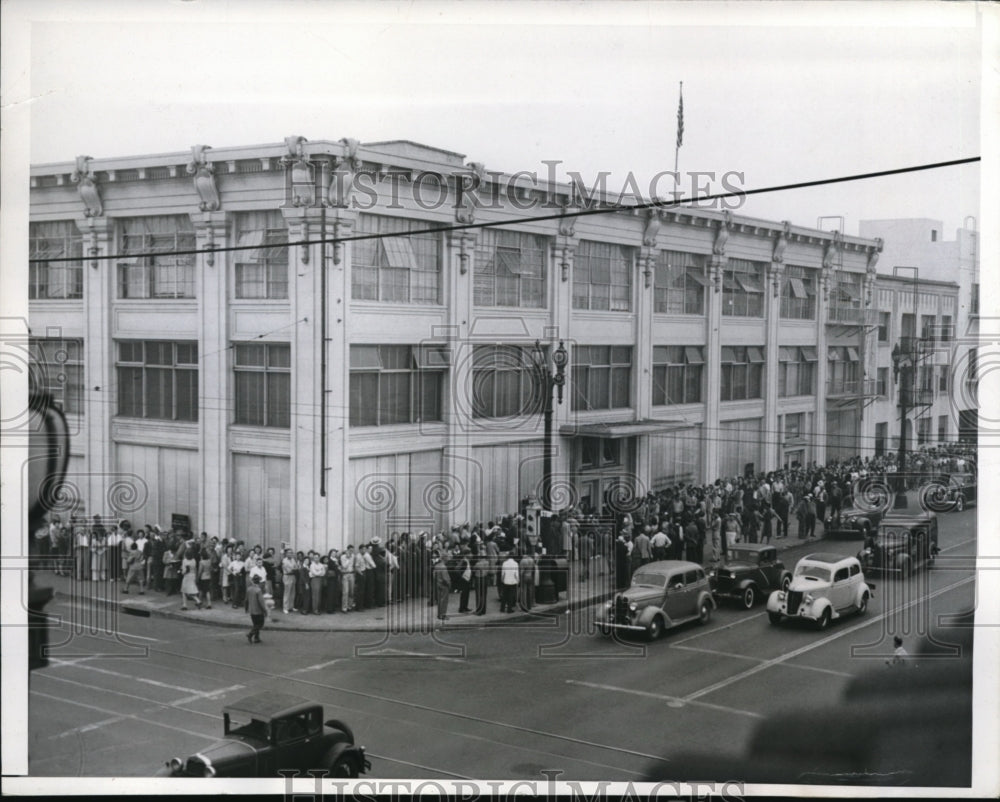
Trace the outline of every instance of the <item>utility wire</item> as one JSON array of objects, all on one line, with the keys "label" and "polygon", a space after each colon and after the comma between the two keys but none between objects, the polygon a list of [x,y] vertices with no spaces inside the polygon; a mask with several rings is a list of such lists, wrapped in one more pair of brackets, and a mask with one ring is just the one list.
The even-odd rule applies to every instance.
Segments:
[{"label": "utility wire", "polygon": [[274,244],[236,245],[212,248],[133,252],[117,254],[35,258],[28,261],[37,264],[62,262],[101,261],[149,256],[210,254],[299,246],[304,247],[320,244],[332,244],[434,233],[440,233],[501,227],[599,215],[655,209],[667,209],[678,208],[685,204],[808,188],[912,173],[981,162],[981,156],[851,175],[751,189],[670,200],[656,200],[635,204],[612,204],[590,209],[565,210],[555,214],[523,217],[499,221],[439,226],[402,232],[359,234],[343,237],[316,239]]}]

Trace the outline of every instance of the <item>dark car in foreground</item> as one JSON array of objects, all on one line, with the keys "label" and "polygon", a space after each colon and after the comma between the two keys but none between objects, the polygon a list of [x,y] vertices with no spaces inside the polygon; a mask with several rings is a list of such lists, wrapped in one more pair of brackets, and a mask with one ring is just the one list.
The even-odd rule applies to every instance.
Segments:
[{"label": "dark car in foreground", "polygon": [[855,501],[841,511],[839,525],[833,515],[828,515],[824,524],[824,535],[828,537],[834,537],[854,539],[861,539],[876,531],[883,517],[891,508],[891,501],[881,501],[877,504],[859,504]]},{"label": "dark car in foreground", "polygon": [[651,640],[655,640],[667,629],[695,620],[703,624],[709,621],[715,605],[708,579],[702,566],[692,562],[672,560],[650,562],[637,569],[632,578],[630,587],[612,600],[598,606],[595,612],[596,621],[602,634],[609,635],[614,631],[644,633]]},{"label": "dark car in foreground", "polygon": [[197,753],[184,759],[172,758],[160,772],[160,776],[191,777],[277,777],[283,770],[326,770],[328,777],[355,778],[371,768],[363,747],[355,746],[353,733],[347,725],[336,719],[323,720],[323,708],[318,703],[281,693],[263,693],[245,698],[223,708],[223,738]]},{"label": "dark car in foreground", "polygon": [[721,565],[709,571],[709,579],[715,596],[737,600],[747,609],[751,609],[758,600],[765,599],[772,590],[786,589],[791,581],[791,573],[778,558],[777,547],[767,544],[740,543],[729,547]]},{"label": "dark car in foreground", "polygon": [[966,507],[977,504],[977,476],[973,473],[953,473],[942,476],[942,482],[946,488],[946,498],[950,509],[961,513]]},{"label": "dark car in foreground", "polygon": [[875,535],[868,538],[863,549],[857,554],[865,574],[884,573],[896,573],[903,577],[909,576],[913,571],[923,566],[932,564],[938,552],[938,521],[934,512],[919,512],[915,513],[892,513],[884,517]]}]

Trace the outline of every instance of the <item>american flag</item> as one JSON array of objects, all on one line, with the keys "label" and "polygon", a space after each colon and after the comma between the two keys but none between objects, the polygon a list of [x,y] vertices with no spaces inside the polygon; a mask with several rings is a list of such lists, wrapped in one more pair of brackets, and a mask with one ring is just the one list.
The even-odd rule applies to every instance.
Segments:
[{"label": "american flag", "polygon": [[680,95],[677,116],[677,133],[676,144],[677,148],[681,148],[683,141],[684,126],[683,113],[683,105],[682,82],[681,83]]}]

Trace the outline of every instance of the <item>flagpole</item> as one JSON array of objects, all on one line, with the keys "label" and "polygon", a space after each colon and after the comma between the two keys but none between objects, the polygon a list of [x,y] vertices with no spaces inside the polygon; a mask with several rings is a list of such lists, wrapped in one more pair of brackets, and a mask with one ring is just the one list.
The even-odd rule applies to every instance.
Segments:
[{"label": "flagpole", "polygon": [[675,167],[674,171],[675,177],[675,183],[679,183],[680,178],[678,170],[679,158],[679,150],[682,143],[683,135],[683,81],[681,81],[679,91],[679,102],[677,116],[677,132],[675,150]]}]

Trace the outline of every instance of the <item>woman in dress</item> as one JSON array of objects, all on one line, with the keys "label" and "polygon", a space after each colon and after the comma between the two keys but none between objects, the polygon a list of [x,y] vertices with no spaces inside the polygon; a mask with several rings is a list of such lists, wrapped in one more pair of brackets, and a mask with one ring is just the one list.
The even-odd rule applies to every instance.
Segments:
[{"label": "woman in dress", "polygon": [[91,562],[91,577],[93,581],[105,582],[107,579],[107,549],[106,536],[102,528],[95,528],[92,532],[90,540]]},{"label": "woman in dress", "polygon": [[245,595],[245,559],[243,549],[237,549],[234,554],[229,566],[230,576],[230,584],[232,607],[237,609],[243,606]]},{"label": "woman in dress", "polygon": [[211,552],[210,548],[206,546],[201,549],[198,565],[197,585],[199,592],[199,601],[209,609],[212,607],[211,586],[213,566]]},{"label": "woman in dress", "polygon": [[187,603],[190,597],[199,609],[202,607],[197,580],[197,570],[198,566],[195,551],[189,548],[184,554],[181,564],[181,580],[182,610],[188,610]]},{"label": "woman in dress", "polygon": [[229,570],[230,565],[233,558],[233,547],[227,545],[220,559],[220,575],[222,594],[222,601],[225,605],[231,603],[231,578]]}]

